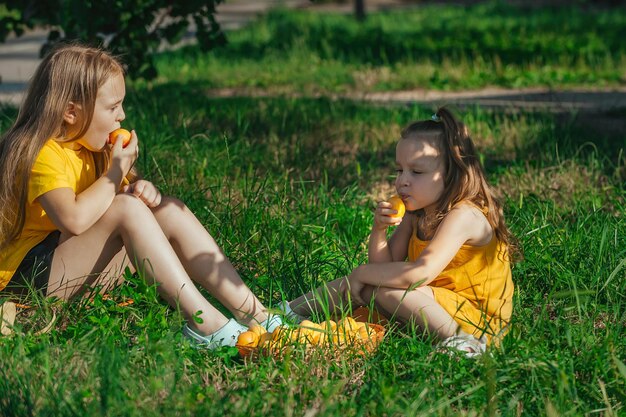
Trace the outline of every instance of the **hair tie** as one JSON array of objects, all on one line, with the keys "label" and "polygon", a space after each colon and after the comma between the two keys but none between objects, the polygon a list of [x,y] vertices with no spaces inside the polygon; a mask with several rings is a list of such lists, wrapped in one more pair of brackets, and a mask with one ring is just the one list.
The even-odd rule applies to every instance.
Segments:
[{"label": "hair tie", "polygon": [[431,119],[436,122],[440,122],[441,120],[441,119],[436,113],[431,116]]}]

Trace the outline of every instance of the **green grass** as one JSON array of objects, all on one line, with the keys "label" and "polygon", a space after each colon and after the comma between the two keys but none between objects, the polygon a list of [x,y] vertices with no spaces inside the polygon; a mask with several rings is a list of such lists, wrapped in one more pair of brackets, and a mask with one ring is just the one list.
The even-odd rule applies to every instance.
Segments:
[{"label": "green grass", "polygon": [[[0,338],[0,415],[15,416],[265,416],[269,415],[422,416],[537,416],[624,415],[626,408],[626,212],[624,128],[609,128],[623,125],[625,110],[594,116],[523,112],[513,113],[469,108],[459,112],[472,132],[489,177],[504,200],[507,221],[523,246],[525,258],[513,270],[516,287],[514,319],[501,348],[476,361],[437,353],[430,339],[408,328],[393,327],[375,353],[362,357],[336,355],[309,357],[297,352],[280,360],[266,358],[246,364],[233,349],[211,352],[195,351],[181,337],[182,318],[135,276],[113,293],[116,300],[134,298],[134,305],[124,307],[98,296],[93,300],[63,304],[41,299],[37,308],[18,316],[18,336]],[[268,305],[343,275],[366,260],[366,246],[375,200],[389,192],[393,179],[394,145],[400,129],[412,120],[429,117],[433,109],[416,106],[374,106],[324,98],[210,98],[205,94],[212,71],[196,66],[235,52],[218,51],[188,62],[189,68],[178,74],[185,51],[162,56],[163,79],[151,85],[135,83],[128,90],[125,125],[137,129],[141,144],[139,165],[142,172],[166,193],[183,199],[213,235],[251,288]],[[248,60],[252,80],[273,77],[265,59]],[[49,319],[54,311],[60,319],[52,332],[38,337],[33,332]],[[15,108],[0,108],[0,131],[4,131],[17,114]],[[299,90],[301,80],[288,81],[290,67],[283,72],[285,89]],[[342,85],[342,72],[331,70],[329,84]],[[287,61],[297,54],[286,48],[274,56]],[[333,16],[327,24],[339,24],[343,18]]]},{"label": "green grass", "polygon": [[[243,364],[234,351],[196,352],[181,341],[181,316],[168,308],[136,278],[114,295],[135,298],[135,305],[121,308],[111,301],[97,299],[92,306],[81,304],[51,306],[62,318],[52,334],[36,337],[29,330],[37,318],[22,318],[25,334],[0,340],[0,413],[6,415],[302,415],[316,410],[321,415],[416,415],[588,415],[604,409],[604,416],[624,413],[626,371],[624,367],[626,226],[624,218],[623,143],[594,129],[588,133],[574,121],[544,114],[508,115],[476,109],[461,113],[475,134],[491,179],[505,197],[508,222],[524,246],[525,260],[513,269],[517,286],[514,321],[501,349],[477,362],[435,353],[430,340],[404,328],[391,331],[376,353],[364,358],[340,357],[307,359],[299,353],[280,361],[269,359]],[[178,84],[151,91],[131,91],[127,110],[128,122],[142,134],[141,169],[163,189],[184,199],[213,234],[245,279],[266,304],[294,297],[311,287],[344,274],[366,260],[366,244],[375,194],[384,191],[391,180],[394,141],[399,128],[410,120],[427,116],[431,110],[418,107],[384,108],[324,100],[255,99],[220,100],[205,98]],[[4,124],[15,114],[10,112],[3,119]]]},{"label": "green grass", "polygon": [[489,2],[467,7],[432,5],[406,10],[371,13],[365,23],[359,24],[351,16],[323,13],[284,11],[274,12],[244,30],[228,34],[229,44],[209,54],[198,53],[197,48],[186,48],[174,54],[167,54],[160,59],[159,70],[167,80],[194,80],[214,88],[269,89],[276,92],[309,94],[412,89],[428,89],[451,90],[497,86],[515,88],[540,86],[545,87],[614,86],[626,84],[626,48],[623,41],[626,13],[622,8],[598,9],[573,5],[561,8],[520,8],[496,2]]}]

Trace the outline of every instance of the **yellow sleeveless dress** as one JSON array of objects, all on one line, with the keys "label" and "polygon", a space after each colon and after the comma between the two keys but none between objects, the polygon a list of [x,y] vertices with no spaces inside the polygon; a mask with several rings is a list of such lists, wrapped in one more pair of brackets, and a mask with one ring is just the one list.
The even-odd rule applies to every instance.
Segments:
[{"label": "yellow sleeveless dress", "polygon": [[[484,246],[463,245],[449,264],[429,285],[432,289],[435,299],[453,318],[460,326],[462,330],[480,339],[484,335],[488,343],[493,342],[497,343],[505,333],[512,314],[512,300],[514,288],[508,252],[502,242],[498,241],[495,236]],[[417,220],[413,226],[413,233],[409,243],[408,258],[410,262],[415,262],[429,242],[417,238]]]}]

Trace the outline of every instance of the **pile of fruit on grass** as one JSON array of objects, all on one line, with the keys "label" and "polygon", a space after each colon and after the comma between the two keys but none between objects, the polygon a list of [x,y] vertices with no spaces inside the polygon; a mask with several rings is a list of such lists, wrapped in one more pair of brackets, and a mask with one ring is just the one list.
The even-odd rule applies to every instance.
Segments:
[{"label": "pile of fruit on grass", "polygon": [[308,320],[304,320],[296,327],[280,326],[272,332],[267,332],[261,325],[253,325],[247,331],[240,334],[236,346],[241,356],[246,357],[257,355],[275,356],[279,357],[298,347],[303,347],[307,349],[352,349],[359,353],[372,352],[384,337],[384,327],[378,324],[360,322],[351,317],[346,317],[338,321],[328,320],[318,324]]}]

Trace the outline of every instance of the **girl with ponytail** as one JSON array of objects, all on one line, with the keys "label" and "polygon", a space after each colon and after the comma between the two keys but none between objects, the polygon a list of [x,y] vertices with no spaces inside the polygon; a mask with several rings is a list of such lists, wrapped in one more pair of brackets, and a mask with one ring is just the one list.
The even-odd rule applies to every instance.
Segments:
[{"label": "girl with ponytail", "polygon": [[[481,354],[489,344],[498,342],[505,333],[512,313],[513,284],[511,270],[512,255],[517,252],[515,240],[505,225],[502,208],[488,184],[467,128],[447,108],[440,108],[430,119],[414,122],[403,130],[396,148],[396,189],[406,208],[406,215],[400,218],[390,202],[380,202],[376,208],[369,244],[369,263],[356,268],[349,276],[336,280],[289,303],[287,310],[302,316],[323,310],[322,305],[329,302],[331,308],[337,308],[350,300],[352,308],[362,305],[374,305],[378,311],[390,318],[415,325],[442,341],[444,346],[459,349],[469,356]],[[398,226],[388,240],[387,228]]]}]

